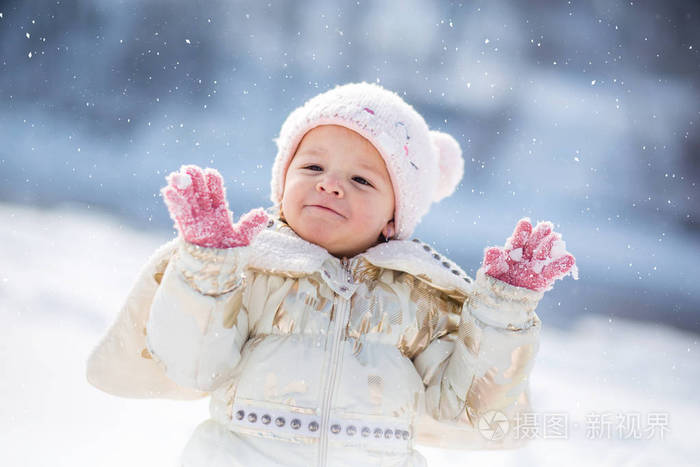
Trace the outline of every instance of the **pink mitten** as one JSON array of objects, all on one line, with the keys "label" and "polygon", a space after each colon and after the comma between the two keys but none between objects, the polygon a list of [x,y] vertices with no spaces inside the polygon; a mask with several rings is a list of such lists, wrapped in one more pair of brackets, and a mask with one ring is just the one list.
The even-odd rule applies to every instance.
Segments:
[{"label": "pink mitten", "polygon": [[267,223],[268,217],[260,207],[243,215],[237,224],[233,224],[233,215],[228,209],[222,177],[217,170],[209,168],[204,170],[194,165],[181,166],[180,172],[174,172],[166,177],[168,184],[161,191],[171,217],[175,222],[175,226],[186,241],[203,247],[228,248],[248,245],[252,239]]},{"label": "pink mitten", "polygon": [[549,222],[539,222],[534,229],[528,218],[524,218],[519,221],[511,237],[507,239],[505,247],[490,247],[485,249],[483,267],[486,274],[512,285],[536,291],[542,291],[550,289],[554,281],[563,277],[572,271],[576,279],[575,258],[566,251],[566,247],[561,235],[553,231],[553,225]]}]

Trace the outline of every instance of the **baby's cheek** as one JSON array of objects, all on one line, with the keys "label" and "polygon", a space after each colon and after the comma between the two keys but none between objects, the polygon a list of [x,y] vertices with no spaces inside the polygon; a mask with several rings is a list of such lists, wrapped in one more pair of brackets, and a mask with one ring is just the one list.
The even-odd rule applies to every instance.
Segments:
[{"label": "baby's cheek", "polygon": [[372,234],[376,233],[378,236],[384,226],[384,220],[383,216],[369,205],[364,209],[362,213],[359,217],[360,221],[359,223],[364,234]]},{"label": "baby's cheek", "polygon": [[289,190],[284,193],[281,203],[282,209],[285,215],[295,214],[299,209],[298,205],[300,202],[294,190]]}]

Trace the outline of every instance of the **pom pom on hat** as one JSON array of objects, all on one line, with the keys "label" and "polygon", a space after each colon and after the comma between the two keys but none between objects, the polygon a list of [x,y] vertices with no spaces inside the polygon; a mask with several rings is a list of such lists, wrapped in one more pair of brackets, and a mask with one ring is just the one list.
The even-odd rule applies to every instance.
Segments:
[{"label": "pom pom on hat", "polygon": [[464,167],[464,161],[462,157],[462,151],[458,142],[449,134],[437,131],[430,132],[433,143],[437,146],[439,161],[439,182],[434,196],[432,201],[437,202],[452,194],[463,177]]}]

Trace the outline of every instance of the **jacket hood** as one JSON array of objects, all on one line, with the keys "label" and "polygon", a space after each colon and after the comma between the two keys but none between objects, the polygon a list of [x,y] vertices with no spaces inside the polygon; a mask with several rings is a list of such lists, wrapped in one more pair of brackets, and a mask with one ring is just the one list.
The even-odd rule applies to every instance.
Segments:
[{"label": "jacket hood", "polygon": [[[364,252],[345,260],[345,267],[351,271],[357,270],[364,261],[379,268],[398,270],[412,274],[436,288],[448,293],[467,294],[472,290],[473,280],[455,263],[415,237],[411,240],[393,240],[375,245]],[[283,221],[277,217],[270,222],[267,228],[259,233],[249,246],[248,266],[256,269],[293,275],[308,274],[321,269],[324,264],[332,265],[334,269],[341,267],[342,260],[331,255],[327,250],[300,237]]]}]

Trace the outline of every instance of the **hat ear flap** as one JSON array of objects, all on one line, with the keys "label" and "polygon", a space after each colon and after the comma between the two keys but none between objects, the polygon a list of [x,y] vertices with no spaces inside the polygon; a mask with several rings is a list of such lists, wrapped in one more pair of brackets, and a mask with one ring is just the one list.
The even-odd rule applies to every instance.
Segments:
[{"label": "hat ear flap", "polygon": [[442,132],[434,131],[430,131],[432,141],[437,150],[439,161],[439,181],[432,201],[437,202],[452,194],[463,177],[464,167],[464,161],[462,157],[462,151],[458,142],[450,135]]}]

